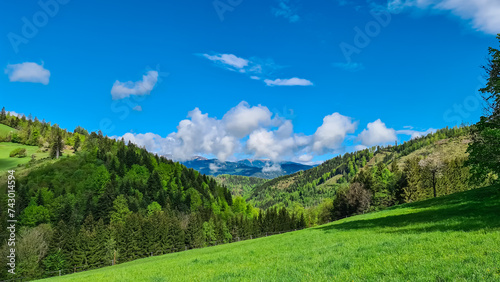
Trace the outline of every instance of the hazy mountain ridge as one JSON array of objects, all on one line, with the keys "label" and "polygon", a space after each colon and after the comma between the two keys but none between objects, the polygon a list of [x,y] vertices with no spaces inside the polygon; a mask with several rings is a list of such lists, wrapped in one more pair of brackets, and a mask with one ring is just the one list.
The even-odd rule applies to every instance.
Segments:
[{"label": "hazy mountain ridge", "polygon": [[216,159],[208,159],[201,157],[196,157],[192,159],[181,163],[189,168],[193,168],[203,174],[215,176],[224,174],[245,176],[252,177],[257,177],[267,179],[272,179],[280,176],[292,174],[303,170],[307,170],[314,167],[314,166],[291,162],[285,162],[274,164],[268,160],[254,160],[246,159],[235,162],[225,161],[227,162],[221,162]]}]

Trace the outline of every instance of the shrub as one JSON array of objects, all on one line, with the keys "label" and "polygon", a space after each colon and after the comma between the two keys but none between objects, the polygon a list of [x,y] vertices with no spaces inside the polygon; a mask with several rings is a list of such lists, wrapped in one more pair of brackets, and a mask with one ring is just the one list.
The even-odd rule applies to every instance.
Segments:
[{"label": "shrub", "polygon": [[15,157],[22,158],[27,156],[27,153],[25,148],[18,148],[14,149],[14,150],[10,152],[9,156],[11,157]]}]

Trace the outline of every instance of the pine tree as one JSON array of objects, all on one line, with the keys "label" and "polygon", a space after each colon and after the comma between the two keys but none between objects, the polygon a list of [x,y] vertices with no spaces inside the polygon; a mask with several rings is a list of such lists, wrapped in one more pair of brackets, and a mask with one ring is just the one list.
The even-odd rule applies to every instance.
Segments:
[{"label": "pine tree", "polygon": [[74,144],[73,149],[74,147],[74,152],[76,153],[81,144],[81,140],[78,133],[75,133],[74,140]]},{"label": "pine tree", "polygon": [[64,144],[63,143],[62,133],[58,126],[54,126],[52,130],[52,133],[50,145],[50,154],[52,158],[54,158],[58,159],[63,153]]},{"label": "pine tree", "polygon": [[5,107],[3,107],[0,113],[0,121],[2,121],[6,120],[7,116],[6,118],[6,112]]},{"label": "pine tree", "polygon": [[[488,64],[483,67],[487,74],[488,79],[485,87],[480,89],[487,104],[487,115],[481,117],[479,122],[473,126],[471,132],[472,140],[467,150],[469,154],[469,159],[467,163],[471,168],[472,180],[478,184],[483,182],[487,179],[488,175],[495,174],[500,175],[500,83],[500,49],[489,48],[490,58]],[[497,38],[500,42],[500,33]]]}]

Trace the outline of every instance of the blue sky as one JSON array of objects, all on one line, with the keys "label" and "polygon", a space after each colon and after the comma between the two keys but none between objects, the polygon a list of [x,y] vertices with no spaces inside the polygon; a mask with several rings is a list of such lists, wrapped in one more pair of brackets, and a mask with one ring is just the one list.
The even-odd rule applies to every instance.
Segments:
[{"label": "blue sky", "polygon": [[498,46],[495,35],[500,32],[500,3],[494,0],[380,0],[330,0],[314,1],[292,0],[258,1],[239,0],[201,1],[132,1],[21,0],[2,2],[0,11],[0,66],[5,70],[0,77],[0,105],[15,113],[32,114],[71,130],[78,125],[91,130],[101,130],[109,136],[122,136],[154,151],[184,159],[192,155],[201,155],[228,160],[251,157],[310,162],[325,160],[337,154],[369,146],[403,141],[438,128],[477,121],[482,112],[476,92],[482,86],[480,66],[486,62],[488,46]]}]

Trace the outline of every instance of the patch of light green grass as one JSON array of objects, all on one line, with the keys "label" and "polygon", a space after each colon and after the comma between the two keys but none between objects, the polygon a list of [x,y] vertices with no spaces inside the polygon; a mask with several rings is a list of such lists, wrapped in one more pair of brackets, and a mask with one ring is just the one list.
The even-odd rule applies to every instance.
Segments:
[{"label": "patch of light green grass", "polygon": [[[47,153],[39,152],[39,148],[36,146],[29,146],[15,143],[7,142],[0,142],[0,172],[2,172],[15,168],[19,165],[26,164],[31,160],[31,155],[34,154],[36,159],[46,158],[49,154]],[[17,148],[25,148],[27,151],[27,157],[22,158],[12,157],[14,158],[9,157],[10,152]]]},{"label": "patch of light green grass", "polygon": [[16,132],[19,130],[10,127],[3,124],[0,124],[0,137],[4,137],[8,136],[11,132]]},{"label": "patch of light green grass", "polygon": [[53,281],[260,281],[479,281],[500,281],[500,198],[499,187],[488,187],[429,200],[395,207],[379,212],[352,217],[319,227],[247,241],[147,258],[104,268],[53,278]]}]

